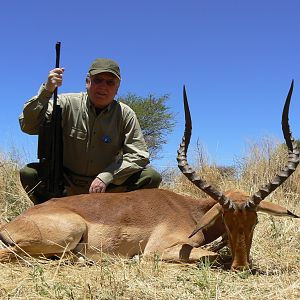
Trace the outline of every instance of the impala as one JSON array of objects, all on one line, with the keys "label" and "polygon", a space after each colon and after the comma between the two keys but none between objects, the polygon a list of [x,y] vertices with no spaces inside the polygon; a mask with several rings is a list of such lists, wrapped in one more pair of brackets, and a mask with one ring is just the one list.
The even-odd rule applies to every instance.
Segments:
[{"label": "impala", "polygon": [[[124,257],[132,257],[140,253],[145,257],[158,253],[165,261],[176,261],[193,262],[205,257],[215,258],[218,254],[201,247],[223,236],[226,243],[228,239],[232,255],[232,269],[249,267],[250,261],[249,256],[254,228],[257,222],[257,212],[260,211],[280,216],[298,217],[285,208],[276,204],[262,200],[278,187],[292,174],[299,162],[299,152],[289,130],[288,118],[289,108],[293,87],[293,81],[284,106],[282,117],[282,129],[289,151],[289,159],[286,167],[270,182],[253,195],[249,196],[237,191],[228,191],[223,194],[198,177],[187,162],[186,155],[191,133],[191,119],[185,89],[184,90],[184,102],[186,123],[184,136],[178,152],[178,165],[184,175],[198,187],[210,196],[210,198],[198,199],[177,194],[168,190],[158,189],[141,190],[125,193],[115,193],[85,194],[49,200],[42,204],[34,206],[0,228],[0,262],[6,262],[25,255],[50,257],[54,255],[61,256],[69,252],[79,256],[83,255],[95,259],[103,252]],[[219,250],[225,244],[222,240],[215,249]]]}]

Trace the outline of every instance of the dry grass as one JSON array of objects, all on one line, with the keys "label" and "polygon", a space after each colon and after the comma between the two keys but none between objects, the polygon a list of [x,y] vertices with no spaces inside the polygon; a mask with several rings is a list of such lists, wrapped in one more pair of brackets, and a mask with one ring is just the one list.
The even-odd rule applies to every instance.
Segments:
[{"label": "dry grass", "polygon": [[21,213],[27,208],[32,205],[31,201],[30,201],[22,187],[19,181],[19,174],[18,176],[19,164],[14,154],[10,154],[6,156],[0,153],[0,224],[6,222],[10,220]]},{"label": "dry grass", "polygon": [[[238,273],[231,272],[219,264],[210,265],[204,261],[196,265],[162,263],[157,256],[148,261],[142,261],[117,258],[103,255],[103,259],[92,265],[71,263],[66,259],[50,261],[30,258],[18,263],[0,264],[0,299],[7,299],[300,299],[300,228],[298,219],[278,218],[267,215],[259,215],[259,223],[255,231],[252,250],[252,259],[257,271],[253,275],[246,271]],[[222,169],[213,164],[209,164],[204,160],[199,160],[195,167],[203,177],[221,189],[236,188],[249,192],[256,191],[259,185],[267,182],[282,166],[286,160],[286,155],[284,147],[276,146],[273,141],[266,140],[250,145],[248,154],[237,161],[234,172]],[[6,221],[17,215],[31,204],[22,190],[18,181],[18,164],[9,158],[1,156],[0,163],[0,200],[1,220]],[[267,199],[287,206],[291,211],[300,214],[299,204],[300,190],[300,173],[299,168],[287,182]],[[181,176],[174,178],[176,191],[198,197],[203,195]],[[227,253],[226,248],[223,252],[223,258]]]},{"label": "dry grass", "polygon": [[[299,299],[300,294],[299,269],[296,255],[290,253],[289,246],[285,253],[274,250],[264,251],[262,249],[254,249],[254,258],[259,265],[260,271],[253,275],[248,272],[234,273],[203,263],[198,265],[170,264],[164,263],[153,257],[153,261],[139,262],[117,258],[107,258],[91,266],[86,265],[68,264],[61,261],[47,261],[28,259],[28,264],[1,264],[0,293],[1,299],[290,299]],[[255,258],[257,250],[260,250],[259,257]],[[271,247],[282,246],[279,242]],[[266,258],[262,259],[263,253],[268,254]]]}]

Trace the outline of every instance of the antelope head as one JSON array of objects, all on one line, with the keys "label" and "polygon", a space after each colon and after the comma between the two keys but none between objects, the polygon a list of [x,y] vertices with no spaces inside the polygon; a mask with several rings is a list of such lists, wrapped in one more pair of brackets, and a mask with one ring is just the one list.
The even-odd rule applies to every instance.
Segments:
[{"label": "antelope head", "polygon": [[286,99],[282,115],[282,129],[286,144],[288,148],[288,161],[285,167],[267,184],[263,186],[255,193],[251,197],[237,191],[230,191],[223,193],[214,188],[198,176],[187,161],[187,151],[190,140],[192,128],[191,118],[185,88],[183,90],[183,94],[185,113],[185,131],[178,152],[177,160],[178,166],[184,175],[194,184],[217,202],[200,220],[197,228],[191,233],[190,238],[199,231],[208,228],[214,223],[216,219],[222,217],[225,226],[232,255],[232,262],[231,269],[236,270],[250,267],[250,252],[252,241],[254,228],[257,223],[257,212],[263,212],[274,215],[281,216],[288,216],[298,218],[297,216],[285,208],[274,203],[263,201],[266,197],[281,185],[295,170],[299,162],[299,151],[290,131],[288,119],[289,109],[293,88],[293,81],[292,81],[289,92]]}]

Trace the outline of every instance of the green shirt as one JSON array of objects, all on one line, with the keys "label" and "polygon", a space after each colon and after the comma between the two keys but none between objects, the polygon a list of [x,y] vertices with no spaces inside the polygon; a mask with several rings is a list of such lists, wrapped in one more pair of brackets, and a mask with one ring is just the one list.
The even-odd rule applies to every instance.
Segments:
[{"label": "green shirt", "polygon": [[[135,113],[131,108],[123,103],[114,100],[109,106],[97,114],[93,105],[91,105],[89,98],[86,92],[80,93],[68,93],[59,95],[58,102],[62,109],[63,153],[63,163],[65,168],[74,173],[82,176],[97,177],[107,184],[111,183],[118,184],[122,184],[129,176],[145,167],[149,162],[149,155],[143,135]],[[53,95],[42,86],[39,91],[38,94],[25,103],[22,113],[19,118],[21,130],[29,134],[38,134],[39,128],[46,114],[47,119],[51,117],[53,102],[50,98]]]}]

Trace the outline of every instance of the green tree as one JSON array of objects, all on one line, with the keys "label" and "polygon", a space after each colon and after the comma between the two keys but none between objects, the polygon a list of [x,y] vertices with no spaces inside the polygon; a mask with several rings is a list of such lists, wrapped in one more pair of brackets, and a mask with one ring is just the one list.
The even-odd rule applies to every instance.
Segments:
[{"label": "green tree", "polygon": [[118,100],[126,104],[132,108],[135,112],[137,116],[144,135],[145,140],[148,146],[151,159],[152,158],[159,158],[159,153],[162,147],[167,141],[167,135],[172,132],[175,122],[174,120],[175,118],[174,114],[170,112],[169,107],[167,107],[166,103],[169,98],[168,94],[159,97],[155,97],[150,94],[146,97],[141,97],[131,93],[129,93],[124,97],[119,97]]}]

